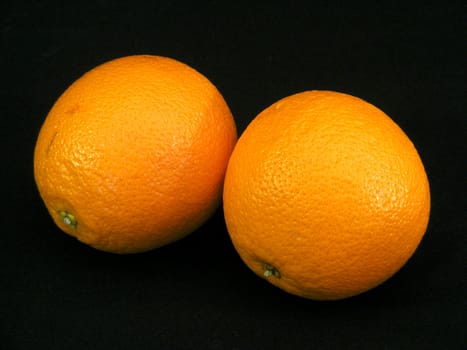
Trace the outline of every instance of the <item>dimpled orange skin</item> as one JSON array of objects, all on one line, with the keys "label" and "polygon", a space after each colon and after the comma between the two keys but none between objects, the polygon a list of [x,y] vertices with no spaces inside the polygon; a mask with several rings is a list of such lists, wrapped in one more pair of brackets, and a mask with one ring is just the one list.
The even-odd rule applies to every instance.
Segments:
[{"label": "dimpled orange skin", "polygon": [[308,91],[284,98],[263,111],[251,123],[240,137],[229,162],[224,185],[224,214],[231,239],[242,260],[257,274],[276,286],[290,293],[317,300],[341,299],[359,294],[381,284],[399,270],[415,251],[427,228],[430,209],[429,183],[421,160],[413,144],[400,128],[382,111],[361,99],[333,91]]},{"label": "dimpled orange skin", "polygon": [[220,203],[224,175],[228,160],[237,138],[235,123],[226,102],[212,83],[197,71],[178,61],[161,56],[137,55],[111,60],[91,70],[71,85],[55,103],[41,128],[34,154],[34,175],[40,194],[56,224],[65,232],[100,250],[121,254],[141,252],[156,248],[182,238],[196,229],[211,216]]}]

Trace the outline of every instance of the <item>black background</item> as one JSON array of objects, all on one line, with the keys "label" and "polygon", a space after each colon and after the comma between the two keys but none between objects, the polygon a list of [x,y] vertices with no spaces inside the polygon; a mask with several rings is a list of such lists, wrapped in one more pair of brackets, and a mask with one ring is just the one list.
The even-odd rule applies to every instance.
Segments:
[{"label": "black background", "polygon": [[[8,1],[1,2],[1,93],[2,189],[0,335],[1,349],[467,349],[466,284],[466,140],[465,75],[467,10],[461,2],[428,2],[361,6],[353,2],[268,2],[174,1],[132,2],[98,0],[94,2]],[[419,150],[430,180],[432,195],[431,221],[425,237],[412,259],[393,278],[374,290],[346,300],[331,302],[317,302],[289,295],[258,278],[243,265],[228,238],[221,208],[203,227],[182,241],[145,254],[122,256],[98,252],[61,233],[49,217],[37,193],[32,174],[33,149],[40,126],[53,103],[69,84],[88,70],[112,58],[141,53],[164,55],[183,61],[203,73],[218,87],[232,109],[240,134],[256,114],[278,99],[303,90],[331,89],[359,96],[384,110],[404,129]]]}]

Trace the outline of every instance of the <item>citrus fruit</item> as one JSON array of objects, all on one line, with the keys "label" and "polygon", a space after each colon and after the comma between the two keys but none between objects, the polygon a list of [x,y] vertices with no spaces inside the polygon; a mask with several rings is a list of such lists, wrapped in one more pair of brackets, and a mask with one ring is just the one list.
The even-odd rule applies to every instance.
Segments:
[{"label": "citrus fruit", "polygon": [[413,144],[400,128],[381,110],[357,97],[330,91],[307,91],[286,97],[262,111],[248,126],[239,139],[228,164],[224,186],[224,213],[229,234],[236,250],[249,268],[274,285],[290,293],[317,300],[340,299],[359,294],[380,284],[399,270],[415,251],[427,228],[430,208],[429,183],[421,160]]},{"label": "citrus fruit", "polygon": [[192,232],[208,219],[221,202],[223,180],[228,160],[237,138],[236,127],[231,113],[222,95],[206,77],[187,65],[171,58],[148,55],[136,55],[114,59],[94,68],[75,81],[57,100],[48,114],[39,133],[34,154],[34,175],[41,196],[54,221],[61,229],[79,240],[100,250],[122,254],[142,252],[173,242]]}]

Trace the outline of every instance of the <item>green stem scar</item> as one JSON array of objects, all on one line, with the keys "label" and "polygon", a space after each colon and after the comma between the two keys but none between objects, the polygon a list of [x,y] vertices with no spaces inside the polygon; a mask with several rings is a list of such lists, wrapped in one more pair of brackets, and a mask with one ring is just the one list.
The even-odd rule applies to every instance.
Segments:
[{"label": "green stem scar", "polygon": [[279,271],[273,266],[267,263],[263,263],[263,267],[264,271],[263,275],[267,278],[271,276],[273,276],[279,279],[281,278],[281,275]]},{"label": "green stem scar", "polygon": [[71,228],[76,229],[77,223],[75,216],[65,211],[59,211],[59,214],[64,224],[71,227]]}]

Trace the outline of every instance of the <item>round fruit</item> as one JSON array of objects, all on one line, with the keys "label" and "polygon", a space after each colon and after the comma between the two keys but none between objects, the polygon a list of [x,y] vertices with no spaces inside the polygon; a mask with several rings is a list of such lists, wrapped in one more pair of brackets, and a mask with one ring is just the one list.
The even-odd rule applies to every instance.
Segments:
[{"label": "round fruit", "polygon": [[317,300],[345,298],[364,292],[382,283],[400,269],[413,253],[424,235],[429,220],[430,202],[429,184],[423,165],[415,148],[403,131],[382,111],[359,98],[331,91],[308,91],[284,98],[263,111],[250,124],[240,138],[229,161],[224,186],[224,211],[227,227],[233,243],[243,261],[258,275],[290,293]]},{"label": "round fruit", "polygon": [[235,123],[226,102],[212,83],[193,68],[170,58],[146,55],[135,55],[112,60],[89,71],[71,85],[54,104],[41,129],[34,152],[34,175],[40,194],[56,224],[65,232],[100,250],[122,254],[146,251],[175,241],[192,232],[210,217],[220,202],[223,180],[228,160],[237,138]]}]

